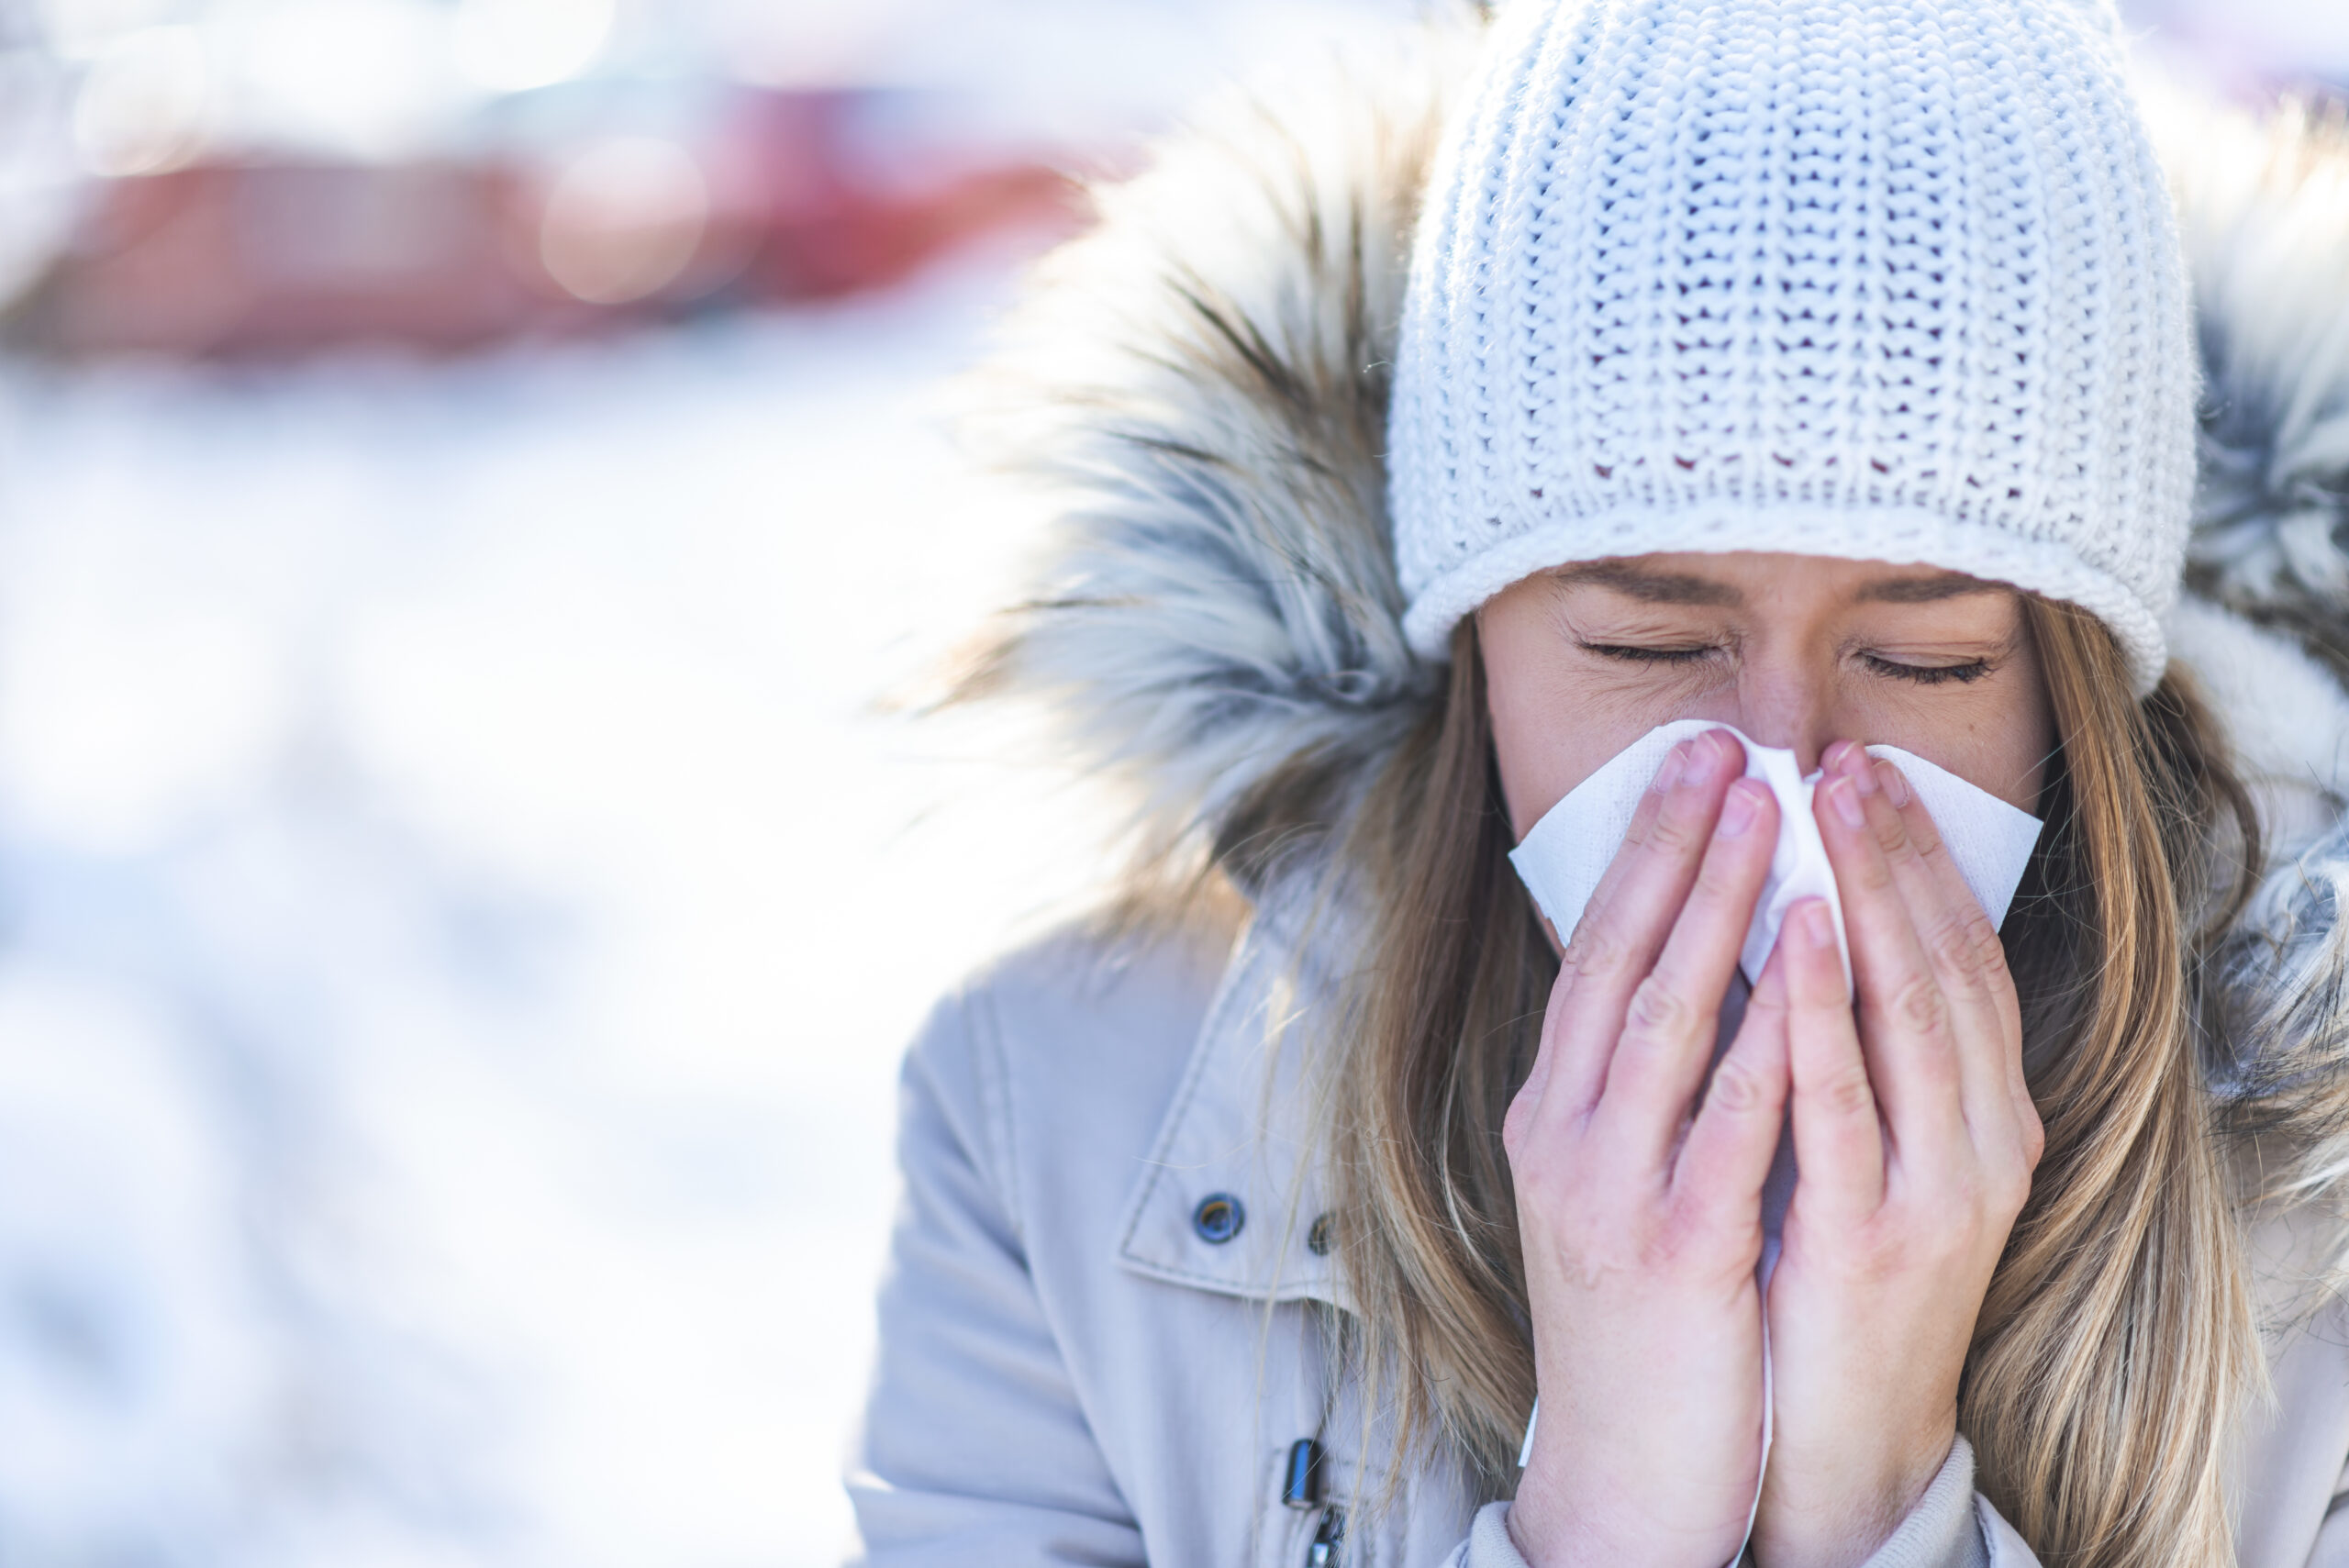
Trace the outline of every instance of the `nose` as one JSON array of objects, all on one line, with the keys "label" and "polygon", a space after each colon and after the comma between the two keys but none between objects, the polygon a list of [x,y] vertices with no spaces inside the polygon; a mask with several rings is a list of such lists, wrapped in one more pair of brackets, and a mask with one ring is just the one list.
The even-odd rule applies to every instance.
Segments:
[{"label": "nose", "polygon": [[1776,666],[1749,664],[1741,673],[1737,727],[1760,745],[1793,751],[1804,773],[1818,771],[1824,748],[1840,737],[1833,726],[1834,703],[1831,672],[1802,662]]}]

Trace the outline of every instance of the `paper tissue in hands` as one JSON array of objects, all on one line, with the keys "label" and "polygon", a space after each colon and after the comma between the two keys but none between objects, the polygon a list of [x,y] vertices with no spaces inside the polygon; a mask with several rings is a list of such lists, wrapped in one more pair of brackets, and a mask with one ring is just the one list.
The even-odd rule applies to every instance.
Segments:
[{"label": "paper tissue in hands", "polygon": [[[1769,787],[1778,806],[1779,830],[1771,867],[1741,953],[1741,966],[1749,982],[1758,982],[1788,907],[1804,897],[1822,897],[1832,916],[1849,986],[1850,963],[1840,898],[1810,804],[1820,773],[1801,774],[1792,751],[1760,746],[1731,726],[1694,719],[1675,721],[1653,729],[1592,773],[1540,819],[1510,855],[1513,865],[1562,940],[1568,940],[1627,832],[1640,801],[1671,747],[1710,729],[1726,729],[1745,747],[1746,774]],[[1932,819],[1955,865],[1995,927],[2001,925],[2043,825],[2039,819],[1913,753],[1888,745],[1870,745],[1868,754],[1894,762]]]}]

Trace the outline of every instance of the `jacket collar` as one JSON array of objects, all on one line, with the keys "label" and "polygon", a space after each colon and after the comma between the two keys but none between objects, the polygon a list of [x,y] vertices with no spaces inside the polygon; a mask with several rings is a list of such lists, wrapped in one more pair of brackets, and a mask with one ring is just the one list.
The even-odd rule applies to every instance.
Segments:
[{"label": "jacket collar", "polygon": [[[1308,949],[1345,951],[1344,943],[1306,940],[1313,924],[1299,897],[1276,895],[1261,901],[1233,953],[1203,1022],[1191,1059],[1128,1204],[1116,1244],[1119,1266],[1153,1279],[1271,1303],[1310,1300],[1345,1307],[1326,1224],[1319,1231],[1325,1252],[1313,1251],[1317,1221],[1328,1214],[1310,1131],[1312,1083],[1300,1030],[1287,1028],[1299,987],[1319,986],[1302,962]],[[1237,1201],[1241,1221],[1237,1231],[1220,1242],[1208,1240],[1197,1220],[1201,1204],[1217,1195]]]}]

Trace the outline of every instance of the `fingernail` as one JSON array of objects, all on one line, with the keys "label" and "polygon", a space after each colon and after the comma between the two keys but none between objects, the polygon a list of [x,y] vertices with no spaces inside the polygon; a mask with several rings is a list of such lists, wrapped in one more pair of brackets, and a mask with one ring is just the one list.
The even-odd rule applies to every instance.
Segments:
[{"label": "fingernail", "polygon": [[1824,901],[1812,900],[1805,903],[1800,918],[1805,937],[1814,948],[1824,949],[1832,946],[1834,940],[1833,925]]},{"label": "fingernail", "polygon": [[1824,771],[1831,773],[1843,773],[1851,751],[1857,743],[1847,740],[1838,740],[1831,743],[1823,751],[1821,761]]},{"label": "fingernail", "polygon": [[1652,786],[1660,793],[1671,789],[1680,779],[1687,762],[1688,748],[1687,742],[1673,747],[1659,768]]},{"label": "fingernail", "polygon": [[1733,838],[1742,835],[1753,824],[1758,814],[1758,788],[1743,779],[1731,785],[1724,803],[1717,829],[1720,838]]},{"label": "fingernail", "polygon": [[1690,741],[1687,762],[1681,780],[1683,786],[1696,787],[1707,784],[1715,773],[1720,756],[1720,745],[1715,733],[1709,731]]},{"label": "fingernail", "polygon": [[1853,780],[1846,776],[1837,778],[1829,784],[1826,791],[1831,806],[1847,828],[1859,828],[1865,825],[1865,811]]},{"label": "fingernail", "polygon": [[1855,789],[1863,795],[1870,795],[1877,793],[1878,786],[1873,770],[1864,753],[1858,753],[1858,764],[1847,770],[1845,776],[1850,778]]},{"label": "fingernail", "polygon": [[1896,808],[1905,807],[1910,800],[1910,791],[1900,771],[1889,762],[1878,761],[1874,769],[1885,795]]}]

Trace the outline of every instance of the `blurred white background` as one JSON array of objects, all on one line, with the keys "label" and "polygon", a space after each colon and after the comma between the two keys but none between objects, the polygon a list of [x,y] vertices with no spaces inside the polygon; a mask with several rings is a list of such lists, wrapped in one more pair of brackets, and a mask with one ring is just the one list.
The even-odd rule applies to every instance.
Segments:
[{"label": "blurred white background", "polygon": [[[836,1475],[870,1349],[869,1304],[893,1197],[889,1140],[896,1053],[941,989],[1081,889],[1090,870],[1082,813],[1052,776],[873,710],[1009,580],[1022,523],[958,476],[936,388],[975,353],[1023,259],[1070,222],[1045,172],[1129,164],[1141,136],[1229,73],[1272,69],[1398,0],[47,0],[0,4],[0,290],[16,297],[0,361],[0,1562],[12,1568],[472,1563],[671,1568],[830,1563],[848,1540]],[[2150,40],[2232,94],[2349,79],[2349,13],[2331,0],[2144,0]]]}]

